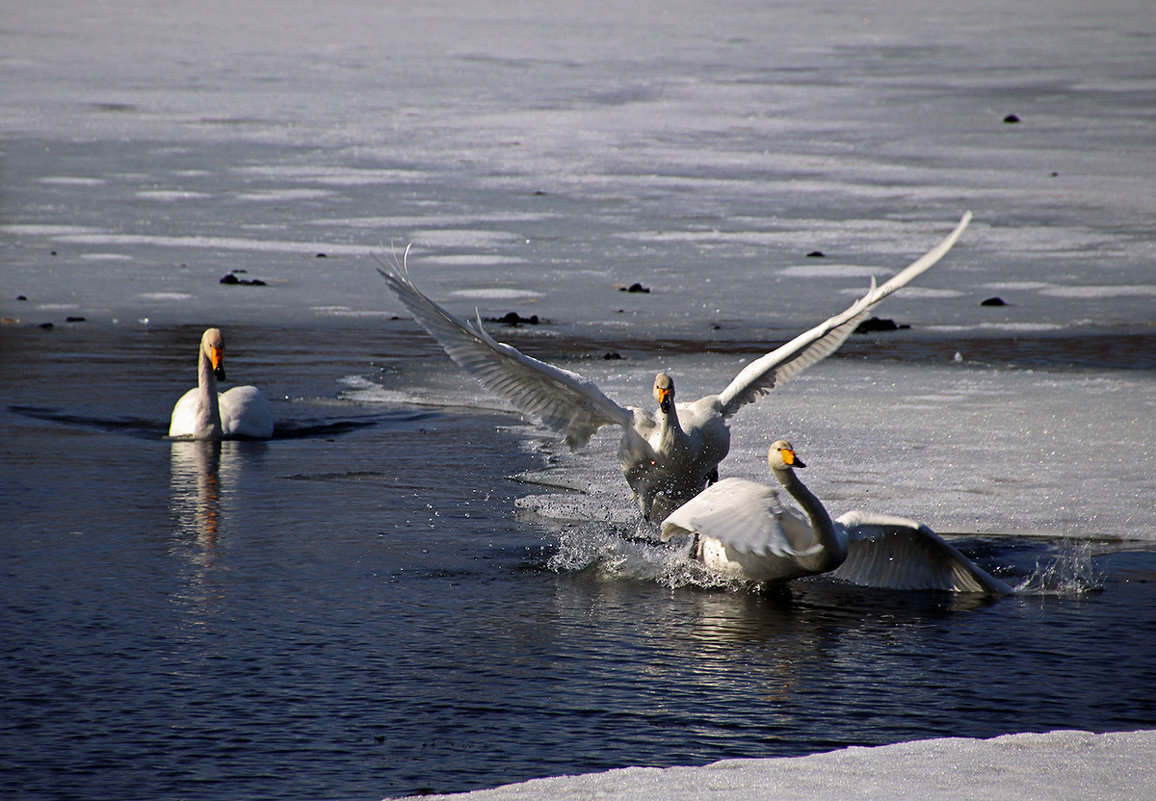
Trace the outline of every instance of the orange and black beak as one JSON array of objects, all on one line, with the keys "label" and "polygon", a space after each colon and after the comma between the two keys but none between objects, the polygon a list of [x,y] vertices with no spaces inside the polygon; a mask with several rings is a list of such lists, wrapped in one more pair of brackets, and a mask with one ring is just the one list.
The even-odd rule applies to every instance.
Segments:
[{"label": "orange and black beak", "polygon": [[214,374],[217,380],[226,380],[226,375],[224,367],[224,357],[222,348],[210,347],[209,351],[210,359]]},{"label": "orange and black beak", "polygon": [[658,388],[657,390],[660,409],[665,414],[669,414],[671,410],[671,389],[667,388]]},{"label": "orange and black beak", "polygon": [[790,467],[805,468],[806,466],[802,460],[798,458],[793,450],[784,448],[785,449],[779,449],[784,463]]}]

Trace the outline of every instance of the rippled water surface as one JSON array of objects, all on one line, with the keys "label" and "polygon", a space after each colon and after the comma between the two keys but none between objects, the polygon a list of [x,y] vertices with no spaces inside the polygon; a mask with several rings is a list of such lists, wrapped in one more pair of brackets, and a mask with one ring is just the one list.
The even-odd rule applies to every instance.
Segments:
[{"label": "rippled water surface", "polygon": [[[701,764],[724,757],[782,755],[940,735],[988,735],[1065,727],[1107,730],[1146,727],[1156,721],[1153,582],[1156,554],[1141,544],[991,536],[961,538],[961,549],[1014,584],[1032,577],[1046,592],[992,602],[935,594],[864,591],[817,579],[773,595],[712,589],[646,569],[676,558],[626,525],[548,520],[516,503],[546,456],[529,447],[516,417],[453,407],[341,400],[343,380],[354,374],[378,382],[384,366],[405,373],[427,353],[410,338],[322,331],[313,344],[336,359],[301,350],[287,333],[234,332],[230,370],[271,386],[284,436],[267,443],[175,444],[162,439],[168,407],[190,379],[193,359],[172,356],[196,341],[196,329],[87,329],[5,331],[4,441],[0,485],[5,503],[0,744],[4,795],[25,798],[365,798],[477,788],[530,777],[631,765]],[[610,466],[601,480],[611,489],[621,480]]]}]

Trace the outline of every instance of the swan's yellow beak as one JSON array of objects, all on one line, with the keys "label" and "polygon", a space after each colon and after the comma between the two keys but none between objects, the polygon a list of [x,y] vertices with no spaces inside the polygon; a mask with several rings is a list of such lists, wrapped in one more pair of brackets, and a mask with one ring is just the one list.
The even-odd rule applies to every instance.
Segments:
[{"label": "swan's yellow beak", "polygon": [[211,363],[215,377],[219,380],[225,380],[226,377],[223,362],[224,358],[223,353],[223,349],[210,346],[209,353]]},{"label": "swan's yellow beak", "polygon": [[657,388],[657,390],[659,405],[664,414],[669,413],[671,401],[671,390],[668,388]]},{"label": "swan's yellow beak", "polygon": [[802,468],[807,466],[797,456],[793,450],[784,448],[779,450],[783,461],[786,466]]}]

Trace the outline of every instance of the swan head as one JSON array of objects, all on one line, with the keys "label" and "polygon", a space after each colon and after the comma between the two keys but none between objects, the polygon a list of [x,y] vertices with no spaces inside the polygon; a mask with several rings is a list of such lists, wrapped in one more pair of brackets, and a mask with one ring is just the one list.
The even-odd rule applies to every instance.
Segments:
[{"label": "swan head", "polygon": [[203,358],[207,359],[212,369],[214,376],[219,380],[225,380],[226,376],[224,366],[224,340],[221,331],[216,328],[210,328],[205,331],[202,337],[201,348]]},{"label": "swan head", "polygon": [[797,467],[801,468],[806,467],[805,463],[799,459],[790,443],[784,440],[778,440],[771,445],[768,454],[768,463],[773,471],[782,471]]},{"label": "swan head", "polygon": [[665,373],[661,372],[656,375],[653,390],[653,395],[663,414],[669,414],[674,402],[675,393],[673,380]]}]

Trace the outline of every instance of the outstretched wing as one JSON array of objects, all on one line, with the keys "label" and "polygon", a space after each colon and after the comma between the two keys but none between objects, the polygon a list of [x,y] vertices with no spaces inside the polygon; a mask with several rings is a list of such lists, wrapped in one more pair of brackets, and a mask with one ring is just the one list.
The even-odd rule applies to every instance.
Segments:
[{"label": "outstretched wing", "polygon": [[938,590],[996,595],[1012,594],[1012,588],[988,574],[926,526],[904,518],[853,511],[841,516],[837,522],[845,528],[849,537],[848,554],[843,564],[829,575],[862,586],[907,590]]},{"label": "outstretched wing", "polygon": [[667,517],[662,526],[661,539],[666,541],[679,534],[695,534],[713,538],[736,551],[764,557],[781,557],[790,564],[795,564],[800,556],[807,557],[820,549],[808,523],[797,518],[782,506],[773,487],[733,476],[710,486]]},{"label": "outstretched wing", "polygon": [[878,288],[873,279],[869,291],[843,312],[828,319],[775,350],[755,360],[745,367],[718,396],[723,417],[730,417],[741,407],[756,400],[761,396],[834,352],[869,314],[877,304],[938,262],[951,248],[969,224],[972,216],[970,211],[964,214],[956,228],[936,246]]},{"label": "outstretched wing", "polygon": [[389,286],[424,329],[439,342],[450,357],[464,370],[476,378],[487,390],[504,399],[531,418],[563,434],[572,450],[584,446],[600,427],[610,424],[631,427],[634,415],[608,398],[591,382],[579,375],[525,355],[509,345],[496,341],[485,332],[479,319],[476,327],[468,325],[418,290],[403,264],[378,270]]}]

